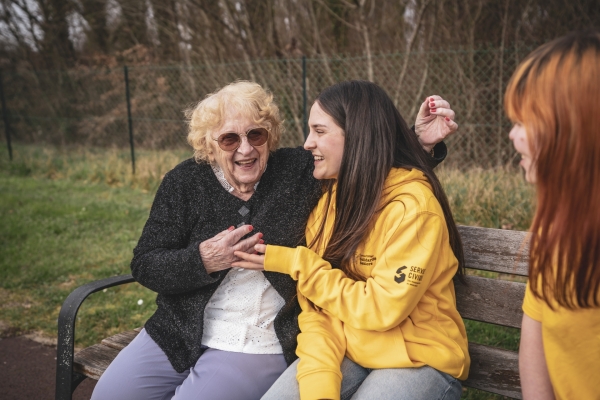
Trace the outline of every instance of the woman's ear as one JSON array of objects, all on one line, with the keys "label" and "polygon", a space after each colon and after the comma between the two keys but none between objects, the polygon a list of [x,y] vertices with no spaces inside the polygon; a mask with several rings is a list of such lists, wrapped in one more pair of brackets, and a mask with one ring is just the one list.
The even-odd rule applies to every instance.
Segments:
[{"label": "woman's ear", "polygon": [[208,149],[206,154],[207,154],[209,162],[212,164],[216,163],[215,162],[214,151],[213,144],[211,140],[211,137],[207,134],[204,139],[206,148]]}]

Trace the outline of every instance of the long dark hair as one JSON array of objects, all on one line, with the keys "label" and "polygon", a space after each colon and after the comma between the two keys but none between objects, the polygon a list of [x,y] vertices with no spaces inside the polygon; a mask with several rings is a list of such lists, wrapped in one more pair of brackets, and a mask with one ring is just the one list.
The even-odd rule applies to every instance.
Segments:
[{"label": "long dark hair", "polygon": [[[372,82],[364,81],[345,81],[329,87],[319,94],[316,100],[322,109],[333,118],[337,125],[343,129],[345,138],[343,155],[337,179],[337,187],[335,220],[331,236],[322,257],[354,280],[366,280],[357,270],[354,261],[354,255],[359,245],[370,232],[375,214],[379,211],[381,196],[385,181],[392,167],[411,169],[417,169],[423,172],[431,184],[435,196],[441,205],[448,229],[451,247],[459,262],[458,274],[462,276],[464,272],[464,259],[462,245],[446,196],[438,179],[433,171],[432,159],[422,148],[414,132],[412,132],[384,90]],[[311,247],[323,238],[324,220],[311,243]],[[334,180],[324,182],[329,202],[331,201]]]}]

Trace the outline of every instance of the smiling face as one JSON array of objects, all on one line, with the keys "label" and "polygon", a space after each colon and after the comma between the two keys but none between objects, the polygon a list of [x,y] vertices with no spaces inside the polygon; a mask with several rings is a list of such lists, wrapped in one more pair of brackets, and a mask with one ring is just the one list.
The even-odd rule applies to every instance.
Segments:
[{"label": "smiling face", "polygon": [[336,124],[333,118],[322,109],[318,102],[315,102],[310,110],[309,123],[310,132],[304,145],[305,149],[310,151],[313,155],[315,168],[312,175],[317,179],[336,179],[338,176],[342,160],[344,145],[344,130]]},{"label": "smiling face", "polygon": [[520,123],[516,123],[511,130],[508,137],[512,140],[514,148],[521,156],[520,166],[524,169],[525,175],[525,179],[530,183],[536,183],[536,171],[532,153],[528,138],[524,127]]},{"label": "smiling face", "polygon": [[[265,169],[269,155],[269,149],[268,144],[258,147],[254,147],[249,144],[246,136],[244,135],[241,143],[237,149],[233,151],[224,151],[219,147],[217,142],[213,140],[209,140],[212,152],[209,157],[214,162],[223,170],[225,178],[234,188],[233,194],[241,198],[247,199],[254,191],[254,186],[260,179]],[[217,139],[221,134],[232,132],[243,134],[251,129],[261,127],[249,117],[242,115],[236,112],[227,112],[224,119],[224,124],[220,127],[209,132],[210,138]]]}]

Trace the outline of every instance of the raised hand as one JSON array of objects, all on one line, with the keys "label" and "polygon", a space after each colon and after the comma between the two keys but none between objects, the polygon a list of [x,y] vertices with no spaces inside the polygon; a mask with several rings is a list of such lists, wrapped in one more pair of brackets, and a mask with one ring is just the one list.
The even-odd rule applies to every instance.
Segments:
[{"label": "raised hand", "polygon": [[453,133],[457,131],[458,127],[457,123],[454,121],[455,113],[451,108],[449,103],[441,97],[436,95],[432,95],[427,97],[420,107],[415,123],[415,131],[422,146],[428,152],[437,144]]}]

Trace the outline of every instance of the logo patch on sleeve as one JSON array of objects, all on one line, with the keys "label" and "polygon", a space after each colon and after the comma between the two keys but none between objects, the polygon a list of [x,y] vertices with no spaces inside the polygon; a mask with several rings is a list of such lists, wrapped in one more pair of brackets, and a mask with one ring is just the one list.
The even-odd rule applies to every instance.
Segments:
[{"label": "logo patch on sleeve", "polygon": [[[399,284],[406,281],[409,286],[418,287],[421,283],[426,269],[414,266],[411,266],[407,271],[403,271],[409,267],[405,266],[401,266],[403,267],[398,268],[394,277],[395,282]],[[408,272],[408,276],[406,273],[404,272]]]},{"label": "logo patch on sleeve", "polygon": [[426,270],[425,268],[415,267],[417,266],[411,266],[408,275],[408,284],[415,287],[419,286],[421,283]]},{"label": "logo patch on sleeve", "polygon": [[402,271],[408,267],[405,266],[401,266],[403,267],[398,268],[395,275],[394,280],[399,284],[405,281],[406,277],[406,274],[402,272]]}]

